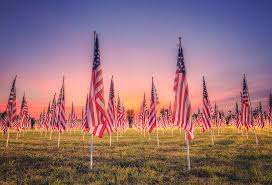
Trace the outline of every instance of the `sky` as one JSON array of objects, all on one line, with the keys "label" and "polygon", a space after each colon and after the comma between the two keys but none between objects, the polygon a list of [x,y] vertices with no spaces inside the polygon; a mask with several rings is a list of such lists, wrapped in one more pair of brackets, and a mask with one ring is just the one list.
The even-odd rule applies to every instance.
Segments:
[{"label": "sky", "polygon": [[63,76],[65,76],[66,99],[67,113],[74,102],[78,115],[85,103],[90,83],[93,54],[93,31],[96,30],[100,39],[101,65],[102,63],[106,103],[108,99],[110,81],[112,74],[115,82],[116,93],[127,108],[138,110],[145,92],[149,105],[151,86],[151,79],[153,75],[158,94],[161,107],[168,107],[169,103],[174,101],[173,86],[177,59],[178,37],[181,37],[183,47],[191,100],[193,112],[202,107],[202,76],[205,76],[210,100],[212,104],[216,101],[220,109],[225,110],[234,109],[235,103],[240,101],[243,73],[247,75],[249,90],[254,106],[261,100],[266,109],[271,88],[272,76],[271,72],[272,68],[272,2],[267,0],[257,1],[245,0],[202,1],[198,0],[186,1],[176,0],[121,1],[63,0],[29,1],[1,0],[0,5],[0,111],[5,110],[13,78],[17,74],[17,104],[20,105],[24,91],[29,105],[30,113],[36,118],[41,110],[46,109],[48,102],[52,100],[54,93],[59,93]]}]

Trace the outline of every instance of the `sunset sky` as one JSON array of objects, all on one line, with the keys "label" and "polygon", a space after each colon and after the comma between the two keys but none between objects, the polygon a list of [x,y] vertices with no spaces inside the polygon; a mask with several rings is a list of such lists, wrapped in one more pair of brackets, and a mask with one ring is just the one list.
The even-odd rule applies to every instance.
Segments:
[{"label": "sunset sky", "polygon": [[174,98],[173,87],[177,59],[178,37],[181,35],[187,71],[191,101],[194,111],[202,105],[202,75],[206,78],[209,96],[212,103],[216,101],[220,109],[234,109],[235,101],[239,102],[243,73],[247,75],[250,94],[253,103],[262,100],[265,108],[267,108],[267,101],[272,85],[272,1],[229,0],[221,1],[175,1],[171,0],[167,1],[150,0],[144,1],[93,1],[89,0],[71,1],[67,0],[47,1],[14,1],[2,0],[0,4],[0,111],[5,110],[13,78],[17,73],[17,101],[19,105],[25,91],[31,115],[37,116],[42,109],[47,107],[55,92],[59,93],[61,86],[62,76],[65,75],[66,103],[68,112],[73,100],[79,114],[81,108],[85,103],[89,87],[93,53],[93,30],[97,31],[100,38],[100,48],[105,90],[105,98],[107,103],[111,74],[114,78],[116,91],[126,107],[138,110],[145,91],[149,105],[152,75],[154,78],[161,106],[167,107]]}]

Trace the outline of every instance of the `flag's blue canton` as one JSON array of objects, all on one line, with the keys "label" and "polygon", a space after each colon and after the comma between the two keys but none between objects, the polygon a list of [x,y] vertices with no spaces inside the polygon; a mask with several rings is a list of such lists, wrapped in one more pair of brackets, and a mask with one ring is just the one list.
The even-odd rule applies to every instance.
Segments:
[{"label": "flag's blue canton", "polygon": [[248,89],[246,81],[246,77],[244,75],[243,84],[243,88],[242,101],[245,103],[249,102],[248,101]]},{"label": "flag's blue canton", "polygon": [[180,40],[179,49],[178,56],[178,60],[177,65],[179,74],[180,73],[185,73],[186,72],[185,67],[184,61],[183,50],[181,46],[181,42]]},{"label": "flag's blue canton", "polygon": [[204,76],[203,78],[203,98],[207,98],[206,99],[208,98],[208,93],[207,92]]},{"label": "flag's blue canton", "polygon": [[113,99],[114,97],[114,84],[112,79],[110,87],[110,99]]},{"label": "flag's blue canton", "polygon": [[272,96],[270,92],[269,106],[270,107],[272,107]]},{"label": "flag's blue canton", "polygon": [[152,79],[152,84],[151,97],[151,101],[154,102],[155,102],[155,90],[153,82],[153,81]]},{"label": "flag's blue canton", "polygon": [[95,38],[95,43],[94,54],[93,69],[93,70],[97,69],[97,68],[100,64],[100,58],[99,43],[97,35]]}]

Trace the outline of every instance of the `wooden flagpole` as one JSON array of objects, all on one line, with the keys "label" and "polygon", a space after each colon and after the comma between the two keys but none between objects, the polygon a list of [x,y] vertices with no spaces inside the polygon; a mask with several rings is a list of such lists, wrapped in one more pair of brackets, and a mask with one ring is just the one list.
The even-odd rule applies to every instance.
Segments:
[{"label": "wooden flagpole", "polygon": [[112,134],[110,132],[110,146],[112,146]]},{"label": "wooden flagpole", "polygon": [[187,161],[188,171],[190,171],[190,162],[189,147],[188,132],[187,130],[185,131],[186,135],[185,133],[186,137],[186,155]]},{"label": "wooden flagpole", "polygon": [[258,140],[255,126],[255,123],[253,123],[254,125],[254,132],[256,144],[258,145]]},{"label": "wooden flagpole", "polygon": [[10,132],[8,127],[7,132],[7,134],[6,147],[8,147],[9,139],[9,134],[10,136],[9,132]]},{"label": "wooden flagpole", "polygon": [[158,129],[157,119],[156,121],[156,125],[157,139],[157,144],[159,148],[159,135],[158,131],[159,127]]},{"label": "wooden flagpole", "polygon": [[60,145],[60,131],[59,129],[58,142],[58,149]]},{"label": "wooden flagpole", "polygon": [[213,132],[213,128],[211,128],[211,133],[210,131],[211,135],[212,145],[214,145],[214,139]]},{"label": "wooden flagpole", "polygon": [[50,135],[50,141],[52,138],[52,128],[51,126]]},{"label": "wooden flagpole", "polygon": [[144,139],[146,135],[146,129],[144,127]]},{"label": "wooden flagpole", "polygon": [[91,133],[91,137],[90,148],[90,167],[92,170],[93,166],[93,133]]}]

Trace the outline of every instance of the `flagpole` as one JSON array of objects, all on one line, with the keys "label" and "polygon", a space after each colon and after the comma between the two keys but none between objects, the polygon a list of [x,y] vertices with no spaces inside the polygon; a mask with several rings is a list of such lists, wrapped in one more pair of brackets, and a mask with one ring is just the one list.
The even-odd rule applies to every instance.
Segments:
[{"label": "flagpole", "polygon": [[58,149],[60,145],[60,131],[59,129],[58,142]]},{"label": "flagpole", "polygon": [[9,127],[7,130],[7,134],[6,147],[8,147],[9,139]]},{"label": "flagpole", "polygon": [[91,133],[91,137],[90,148],[90,167],[92,170],[93,166],[93,133]]},{"label": "flagpole", "polygon": [[185,131],[186,135],[186,155],[187,161],[188,171],[190,171],[190,162],[189,147],[188,132],[187,130]]},{"label": "flagpole", "polygon": [[112,146],[112,134],[110,132],[110,146]]},{"label": "flagpole", "polygon": [[50,136],[50,141],[52,138],[52,127],[51,125]]},{"label": "flagpole", "polygon": [[214,141],[213,132],[213,128],[211,126],[211,130],[210,134],[211,132],[212,145],[214,145]]},{"label": "flagpole", "polygon": [[254,125],[254,132],[256,144],[258,145],[258,140],[256,132],[255,123],[253,123]]},{"label": "flagpole", "polygon": [[[254,121],[253,120],[254,133],[255,137],[255,141],[258,146],[258,140],[256,132],[256,129]],[[253,117],[252,112],[252,108],[250,107],[251,108],[250,112],[251,116],[251,120]],[[248,137],[248,136],[247,135],[247,137]]]},{"label": "flagpole", "polygon": [[145,139],[146,132],[145,127],[144,130],[144,137]]},{"label": "flagpole", "polygon": [[157,136],[157,144],[159,148],[159,140],[158,127],[157,121],[156,119],[156,124],[157,130],[156,128]]},{"label": "flagpole", "polygon": [[118,127],[117,129],[117,142],[118,140]]}]

